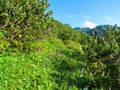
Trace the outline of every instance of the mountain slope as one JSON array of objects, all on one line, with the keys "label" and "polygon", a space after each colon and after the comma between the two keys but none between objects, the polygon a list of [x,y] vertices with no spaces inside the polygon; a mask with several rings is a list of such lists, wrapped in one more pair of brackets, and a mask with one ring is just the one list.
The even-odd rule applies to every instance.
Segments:
[{"label": "mountain slope", "polygon": [[[98,31],[98,35],[104,34],[103,33],[103,32],[102,28],[107,29],[110,27],[115,27],[111,25],[99,25],[95,27],[96,28],[91,29],[88,27],[82,28],[78,27],[72,28],[75,30],[79,30],[83,32],[85,32],[89,35],[91,36],[94,30],[96,29]],[[118,28],[118,27],[117,26],[117,28]]]}]

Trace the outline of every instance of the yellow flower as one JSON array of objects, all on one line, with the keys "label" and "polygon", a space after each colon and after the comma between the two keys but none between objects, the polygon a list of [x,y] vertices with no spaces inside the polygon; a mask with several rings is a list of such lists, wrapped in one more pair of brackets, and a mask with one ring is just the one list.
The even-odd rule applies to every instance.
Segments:
[{"label": "yellow flower", "polygon": [[21,38],[23,36],[20,34],[18,34],[18,38]]}]

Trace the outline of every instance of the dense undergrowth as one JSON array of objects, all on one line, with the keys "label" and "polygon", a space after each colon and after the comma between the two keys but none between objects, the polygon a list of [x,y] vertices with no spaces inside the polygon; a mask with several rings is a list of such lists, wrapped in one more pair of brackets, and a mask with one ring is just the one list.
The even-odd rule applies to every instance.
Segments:
[{"label": "dense undergrowth", "polygon": [[[11,52],[5,51],[0,54],[0,89],[3,90],[8,90],[6,89],[13,90],[17,89],[30,90],[73,90],[82,89],[82,88],[91,86],[93,83],[93,87],[98,89],[99,88],[103,88],[105,83],[106,84],[110,84],[108,82],[104,82],[110,79],[109,75],[105,77],[105,74],[106,64],[101,64],[94,62],[92,62],[88,59],[86,59],[83,53],[84,51],[80,49],[81,50],[74,48],[68,48],[72,46],[70,45],[65,45],[62,40],[53,38],[55,39],[46,40],[39,42],[39,49],[36,51],[28,53],[24,52]],[[97,86],[96,81],[100,83],[98,84],[102,84]],[[74,45],[74,47],[78,47],[78,46],[78,45]],[[80,44],[79,47],[81,47],[81,45]]]},{"label": "dense undergrowth", "polygon": [[[32,52],[28,54],[26,53],[21,53],[7,52],[5,51],[1,53],[0,58],[0,71],[1,69],[0,78],[0,89],[6,90],[8,89],[13,90],[17,89],[38,90],[49,90],[58,89],[63,90],[68,89],[72,89],[72,90],[78,87],[85,86],[83,83],[84,83],[84,79],[92,80],[92,76],[91,73],[81,73],[80,69],[84,67],[86,67],[86,71],[87,69],[86,64],[87,64],[82,57],[82,56],[75,55],[79,57],[75,57],[74,52],[75,51],[67,48],[66,48],[64,44],[61,40],[57,39],[56,42],[49,41],[45,41],[41,42],[40,49],[36,52]],[[80,78],[83,79],[83,82],[77,84],[76,85],[78,77],[80,80]],[[58,43],[59,45],[59,46],[57,45]],[[91,77],[89,76],[90,74],[91,76]]]}]

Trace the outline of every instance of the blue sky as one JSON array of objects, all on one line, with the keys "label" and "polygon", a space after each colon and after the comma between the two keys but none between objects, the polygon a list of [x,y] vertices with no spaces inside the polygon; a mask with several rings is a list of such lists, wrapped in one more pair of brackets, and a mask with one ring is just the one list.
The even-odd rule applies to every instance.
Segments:
[{"label": "blue sky", "polygon": [[88,27],[92,28],[96,26],[96,25],[107,24],[113,25],[116,24],[119,26],[120,26],[120,0],[49,0],[49,1],[51,4],[49,8],[47,9],[53,10],[53,15],[52,15],[55,19],[60,21],[65,24],[66,23],[70,24],[73,27]]}]

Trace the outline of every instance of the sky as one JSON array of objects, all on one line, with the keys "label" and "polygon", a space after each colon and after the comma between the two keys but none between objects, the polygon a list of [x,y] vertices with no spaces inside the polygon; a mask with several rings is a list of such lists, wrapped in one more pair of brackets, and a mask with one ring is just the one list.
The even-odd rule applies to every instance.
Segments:
[{"label": "sky", "polygon": [[116,25],[120,26],[120,0],[48,0],[51,5],[49,6],[48,10],[52,10],[53,11],[53,15],[52,15],[55,19],[60,21],[64,24],[66,24],[66,23],[72,26],[73,27],[82,27],[80,28],[86,27],[93,28],[98,25],[104,25],[102,24],[107,25],[105,24],[113,25],[118,24]]}]

